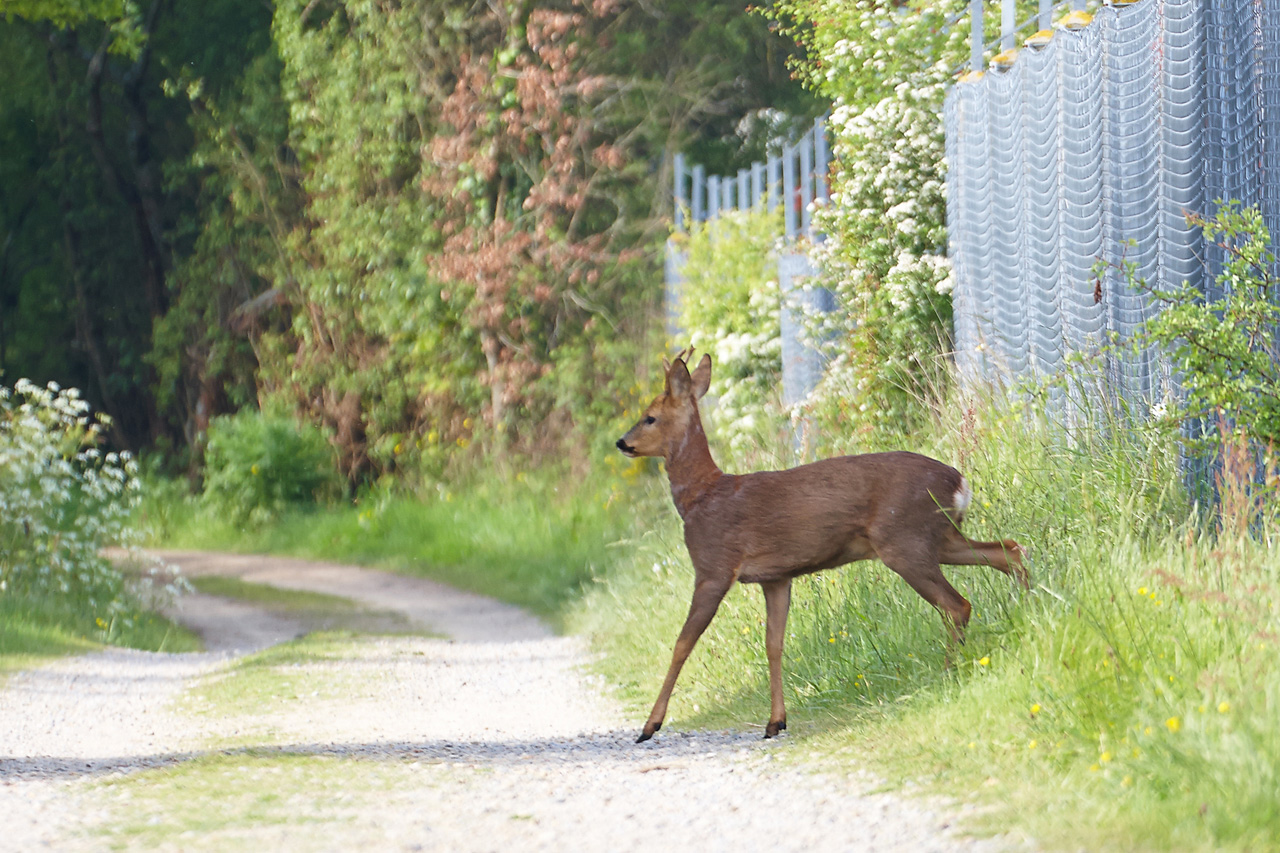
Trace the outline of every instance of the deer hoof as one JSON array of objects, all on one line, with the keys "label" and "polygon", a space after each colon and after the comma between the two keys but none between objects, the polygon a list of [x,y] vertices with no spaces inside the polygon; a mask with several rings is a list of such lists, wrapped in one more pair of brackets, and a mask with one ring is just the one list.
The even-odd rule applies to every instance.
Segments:
[{"label": "deer hoof", "polygon": [[640,736],[637,738],[636,743],[641,743],[650,740],[653,736],[661,727],[662,723],[658,723],[654,724],[646,724]]},{"label": "deer hoof", "polygon": [[787,724],[785,719],[775,722],[773,721],[769,722],[766,728],[764,737],[767,739],[775,737],[787,728]]}]

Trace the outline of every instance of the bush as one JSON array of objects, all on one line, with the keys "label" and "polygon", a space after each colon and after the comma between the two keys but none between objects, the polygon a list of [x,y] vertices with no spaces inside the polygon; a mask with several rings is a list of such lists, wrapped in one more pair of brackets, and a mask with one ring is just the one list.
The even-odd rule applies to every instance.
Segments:
[{"label": "bush", "polygon": [[311,504],[333,498],[339,492],[339,481],[333,449],[321,431],[309,425],[300,425],[288,418],[255,411],[243,411],[234,415],[213,418],[209,426],[204,485],[202,499],[205,506],[237,524],[261,524],[271,520],[288,507]]},{"label": "bush", "polygon": [[121,576],[100,552],[106,544],[135,544],[129,520],[138,500],[137,463],[127,454],[103,453],[97,448],[107,423],[105,417],[89,415],[89,407],[76,389],[62,389],[52,382],[45,388],[20,379],[12,389],[0,385],[0,595],[87,597],[90,607],[110,609],[118,605],[123,587]]},{"label": "bush", "polygon": [[[1223,295],[1213,300],[1189,284],[1170,290],[1150,289],[1145,282],[1137,282],[1162,304],[1161,312],[1149,322],[1138,344],[1153,343],[1161,350],[1172,353],[1183,393],[1172,414],[1180,420],[1212,424],[1223,418],[1266,444],[1280,440],[1280,349],[1277,337],[1280,326],[1280,307],[1274,302],[1276,293],[1275,258],[1270,248],[1270,236],[1259,209],[1232,201],[1222,204],[1213,219],[1189,216],[1189,223],[1202,229],[1207,243],[1217,244],[1223,253],[1223,268],[1217,280]],[[1133,281],[1133,264],[1125,263],[1124,274]]]}]

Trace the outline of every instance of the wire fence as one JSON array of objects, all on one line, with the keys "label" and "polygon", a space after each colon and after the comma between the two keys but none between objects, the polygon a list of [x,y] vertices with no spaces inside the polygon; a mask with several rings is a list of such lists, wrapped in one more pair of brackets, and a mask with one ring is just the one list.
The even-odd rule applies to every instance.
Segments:
[{"label": "wire fence", "polygon": [[1152,349],[1103,350],[1104,341],[1130,340],[1156,309],[1153,299],[1127,282],[1120,262],[1133,262],[1137,277],[1152,287],[1170,289],[1187,282],[1216,299],[1223,254],[1186,221],[1188,213],[1212,216],[1220,199],[1259,206],[1271,234],[1280,234],[1280,4],[1245,0],[1205,3],[1194,0],[1144,0],[1099,8],[1094,17],[1071,15],[1046,39],[1034,39],[1014,57],[1002,53],[986,73],[969,73],[947,96],[944,113],[948,164],[949,251],[954,265],[957,363],[967,375],[1060,376],[1073,353],[1109,353],[1103,363],[1108,383],[1132,405],[1143,406],[1177,392],[1170,361]]},{"label": "wire fence", "polygon": [[[676,154],[674,165],[675,222],[678,229],[688,231],[689,220],[699,223],[713,222],[726,212],[764,208],[771,212],[783,206],[783,248],[777,263],[778,281],[782,297],[781,331],[783,402],[789,406],[806,399],[822,376],[823,357],[804,340],[804,316],[833,310],[834,297],[823,288],[803,288],[802,281],[816,272],[803,247],[821,239],[811,220],[813,205],[829,198],[828,174],[831,154],[822,117],[794,144],[784,146],[781,152],[728,176],[708,175],[703,165],[690,165],[682,154]],[[665,266],[666,298],[669,338],[678,339],[683,335],[678,326],[679,302],[684,280],[682,272],[686,259],[674,239],[667,242]]]}]

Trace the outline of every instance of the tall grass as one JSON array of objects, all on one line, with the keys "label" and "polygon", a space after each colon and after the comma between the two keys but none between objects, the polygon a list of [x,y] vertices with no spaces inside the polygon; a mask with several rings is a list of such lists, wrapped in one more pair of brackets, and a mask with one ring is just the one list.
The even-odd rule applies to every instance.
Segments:
[{"label": "tall grass", "polygon": [[[1184,500],[1172,437],[1132,421],[1121,404],[1075,411],[1070,419],[1052,417],[1034,401],[1009,403],[1003,395],[954,395],[912,448],[961,467],[976,492],[965,532],[977,538],[1012,537],[1031,547],[1033,590],[1028,595],[990,569],[949,567],[946,574],[976,608],[966,644],[951,670],[943,667],[944,635],[939,617],[899,579],[875,562],[796,581],[785,662],[791,731],[861,765],[870,753],[879,772],[993,803],[995,825],[1023,824],[1047,845],[1206,850],[1274,847],[1280,835],[1276,793],[1280,760],[1279,558],[1258,535],[1269,527],[1257,514],[1280,497],[1259,495],[1252,472],[1236,469],[1223,484],[1228,524],[1205,518]],[[628,565],[581,603],[570,623],[591,633],[606,651],[602,664],[635,705],[638,724],[657,690],[688,605],[692,575],[673,511],[660,481],[636,499],[654,526],[627,545]],[[668,717],[676,725],[763,726],[768,711],[763,604],[754,587],[732,592],[683,672]]]}]

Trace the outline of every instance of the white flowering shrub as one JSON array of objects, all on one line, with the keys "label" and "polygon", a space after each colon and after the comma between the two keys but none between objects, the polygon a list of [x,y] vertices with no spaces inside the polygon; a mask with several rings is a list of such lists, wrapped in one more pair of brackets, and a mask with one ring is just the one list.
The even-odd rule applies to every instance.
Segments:
[{"label": "white flowering shrub", "polygon": [[679,324],[695,348],[712,356],[714,366],[709,397],[716,410],[711,424],[718,438],[738,457],[758,445],[760,437],[777,432],[781,416],[781,298],[777,275],[777,247],[782,231],[780,212],[755,211],[726,213],[710,223],[695,223],[687,235],[680,235],[687,258],[683,271],[685,278],[678,313]]},{"label": "white flowering shrub", "polygon": [[[853,416],[842,428],[905,431],[917,426],[922,402],[944,377],[942,353],[949,349],[951,329],[951,266],[945,254],[944,137],[939,114],[943,85],[935,82],[925,86],[902,84],[890,95],[866,108],[837,105],[831,120],[836,155],[831,202],[817,217],[828,238],[821,248],[820,264],[826,283],[836,294],[838,308],[827,320],[826,338],[843,342],[834,364],[836,369],[821,392],[829,405],[834,394],[847,404],[840,417]],[[847,395],[856,388],[856,396],[849,407]]]},{"label": "white flowering shrub", "polygon": [[140,493],[136,462],[126,453],[102,453],[98,448],[107,421],[93,414],[75,389],[62,389],[52,382],[45,388],[21,379],[11,388],[0,386],[0,595],[63,596],[86,600],[100,619],[120,607],[123,584],[120,574],[100,552],[106,544],[138,545],[130,521]]},{"label": "white flowering shrub", "polygon": [[948,23],[965,7],[959,0],[896,2],[869,0],[834,5],[822,0],[783,0],[774,12],[806,46],[809,56],[798,69],[809,85],[832,99],[831,129],[834,151],[830,203],[815,214],[826,238],[818,257],[823,283],[837,295],[837,310],[824,320],[823,338],[835,342],[832,365],[817,396],[814,411],[826,435],[901,434],[919,426],[929,401],[945,381],[945,356],[951,341],[951,269],[946,254],[944,129],[941,110],[946,86],[967,48],[965,28]]}]

